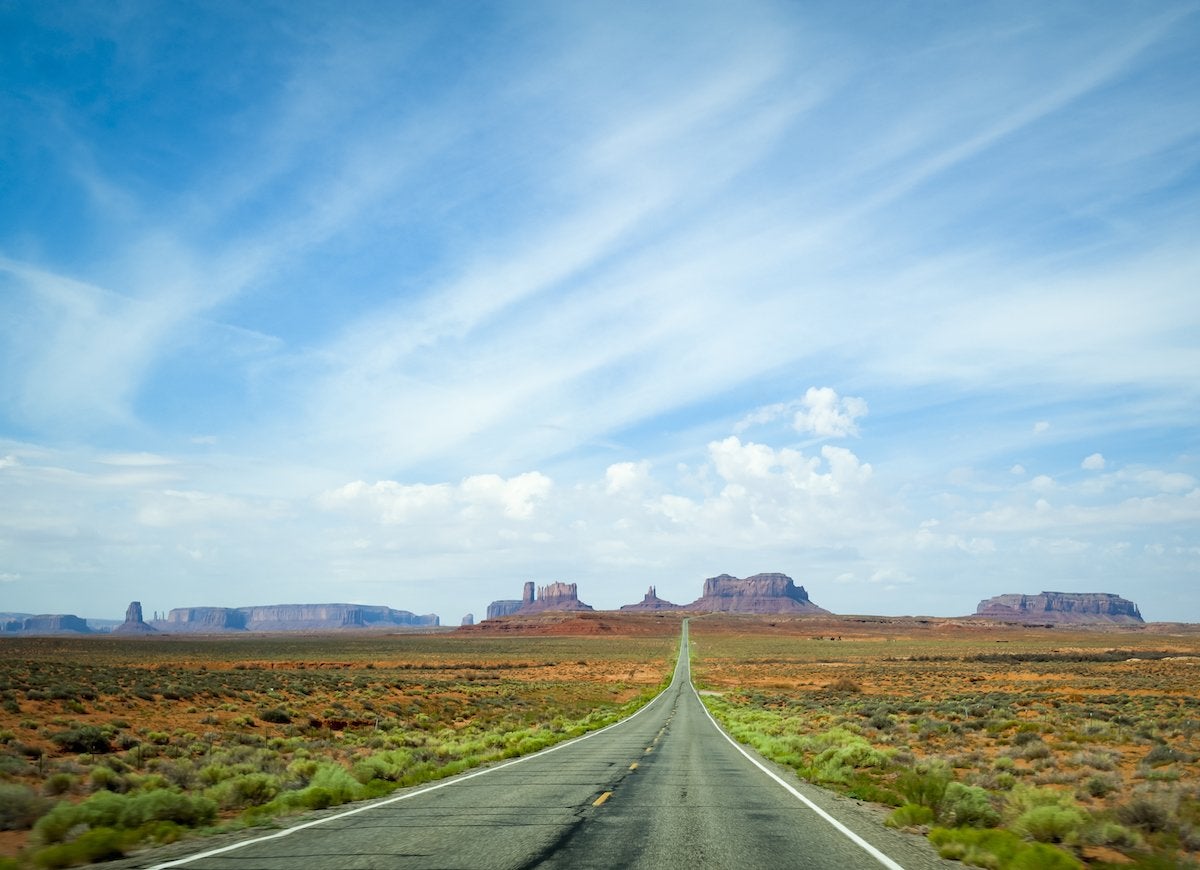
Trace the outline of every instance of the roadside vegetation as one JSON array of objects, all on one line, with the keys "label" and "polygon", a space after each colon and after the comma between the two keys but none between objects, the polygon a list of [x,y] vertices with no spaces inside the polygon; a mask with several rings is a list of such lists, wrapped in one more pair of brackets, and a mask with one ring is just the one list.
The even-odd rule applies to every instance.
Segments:
[{"label": "roadside vegetation", "polygon": [[148,845],[167,843],[197,832],[263,823],[285,814],[331,807],[455,774],[479,765],[526,754],[613,722],[647,702],[669,678],[678,638],[666,633],[656,637],[464,637],[453,635],[173,639],[7,639],[0,641],[0,870],[10,867],[65,867],[114,858]]},{"label": "roadside vegetation", "polygon": [[734,736],[810,781],[886,808],[886,824],[925,833],[942,856],[983,868],[1167,868],[1200,866],[1200,635],[950,626],[879,620],[833,626],[827,635],[813,636],[811,624],[777,625],[767,634],[741,622],[705,619],[692,621],[693,674],[709,708]]}]

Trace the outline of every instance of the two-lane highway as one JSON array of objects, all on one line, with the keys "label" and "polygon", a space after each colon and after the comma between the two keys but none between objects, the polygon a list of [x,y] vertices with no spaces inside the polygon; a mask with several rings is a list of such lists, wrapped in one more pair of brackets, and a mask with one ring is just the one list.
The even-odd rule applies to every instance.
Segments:
[{"label": "two-lane highway", "polygon": [[685,622],[677,667],[670,688],[632,717],[606,729],[540,753],[366,805],[309,824],[165,863],[137,865],[212,870],[234,868],[493,868],[554,867],[707,868],[898,868],[900,864],[850,834],[750,761],[712,721],[691,684]]}]

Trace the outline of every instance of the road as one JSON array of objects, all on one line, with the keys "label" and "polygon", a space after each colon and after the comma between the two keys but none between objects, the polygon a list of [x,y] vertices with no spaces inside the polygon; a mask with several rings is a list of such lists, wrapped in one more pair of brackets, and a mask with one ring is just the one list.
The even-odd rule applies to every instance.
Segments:
[{"label": "road", "polygon": [[[326,868],[636,868],[835,868],[843,870],[945,866],[920,845],[860,814],[850,823],[875,846],[859,841],[801,793],[799,783],[783,784],[750,759],[713,723],[690,682],[685,622],[679,659],[671,686],[630,719],[540,753],[401,794],[299,827],[162,863],[121,862],[123,867],[185,867],[195,870]],[[834,810],[855,815],[853,802],[842,799],[844,805]],[[812,800],[823,800],[810,788]]]}]

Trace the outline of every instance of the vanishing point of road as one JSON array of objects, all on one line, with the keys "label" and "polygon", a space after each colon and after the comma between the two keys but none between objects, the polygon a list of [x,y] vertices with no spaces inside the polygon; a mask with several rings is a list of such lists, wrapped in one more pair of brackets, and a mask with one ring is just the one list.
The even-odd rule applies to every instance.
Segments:
[{"label": "vanishing point of road", "polygon": [[535,754],[429,785],[290,828],[166,861],[150,857],[120,862],[121,867],[185,867],[191,870],[257,870],[405,868],[675,868],[827,868],[867,870],[948,866],[919,841],[885,828],[852,801],[822,793],[751,758],[718,728],[702,704],[690,681],[687,622],[671,686],[635,715],[615,725]]}]

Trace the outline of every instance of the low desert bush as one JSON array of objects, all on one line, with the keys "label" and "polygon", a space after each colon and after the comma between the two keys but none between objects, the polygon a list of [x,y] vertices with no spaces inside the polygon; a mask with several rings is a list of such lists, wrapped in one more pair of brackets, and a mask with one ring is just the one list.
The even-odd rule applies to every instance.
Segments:
[{"label": "low desert bush", "polygon": [[957,827],[970,827],[987,828],[996,826],[1000,820],[1000,815],[992,804],[991,799],[987,791],[977,786],[972,786],[957,782],[950,782],[946,787],[942,800],[936,810],[939,821]]},{"label": "low desert bush", "polygon": [[1134,794],[1129,800],[1116,808],[1117,819],[1123,824],[1153,833],[1165,831],[1174,824],[1174,808],[1171,801],[1164,796],[1147,792],[1140,792]]},{"label": "low desert bush", "polygon": [[948,785],[952,780],[952,772],[947,764],[936,762],[920,764],[914,769],[906,770],[898,776],[895,785],[897,791],[911,803],[928,808],[936,812],[942,801]]},{"label": "low desert bush", "polygon": [[914,827],[934,824],[935,818],[934,811],[928,807],[917,804],[908,803],[894,810],[885,821],[886,826],[899,828]]},{"label": "low desert bush", "polygon": [[1012,830],[1037,842],[1075,844],[1087,819],[1083,812],[1074,807],[1054,806],[1039,806],[1025,812],[1012,823]]},{"label": "low desert bush", "polygon": [[239,809],[266,804],[275,798],[280,793],[280,779],[273,775],[259,772],[242,774],[225,779],[205,790],[205,796],[213,800],[223,809]]},{"label": "low desert bush", "polygon": [[96,726],[86,725],[53,735],[50,739],[66,752],[85,753],[94,755],[110,753],[112,749],[108,735]]},{"label": "low desert bush", "polygon": [[1040,843],[1028,843],[1013,832],[1001,829],[954,828],[934,828],[928,836],[941,857],[995,870],[1082,870],[1082,865],[1074,856],[1052,846]]},{"label": "low desert bush", "polygon": [[0,830],[24,830],[30,828],[50,807],[50,802],[40,796],[30,787],[14,783],[0,783]]}]

